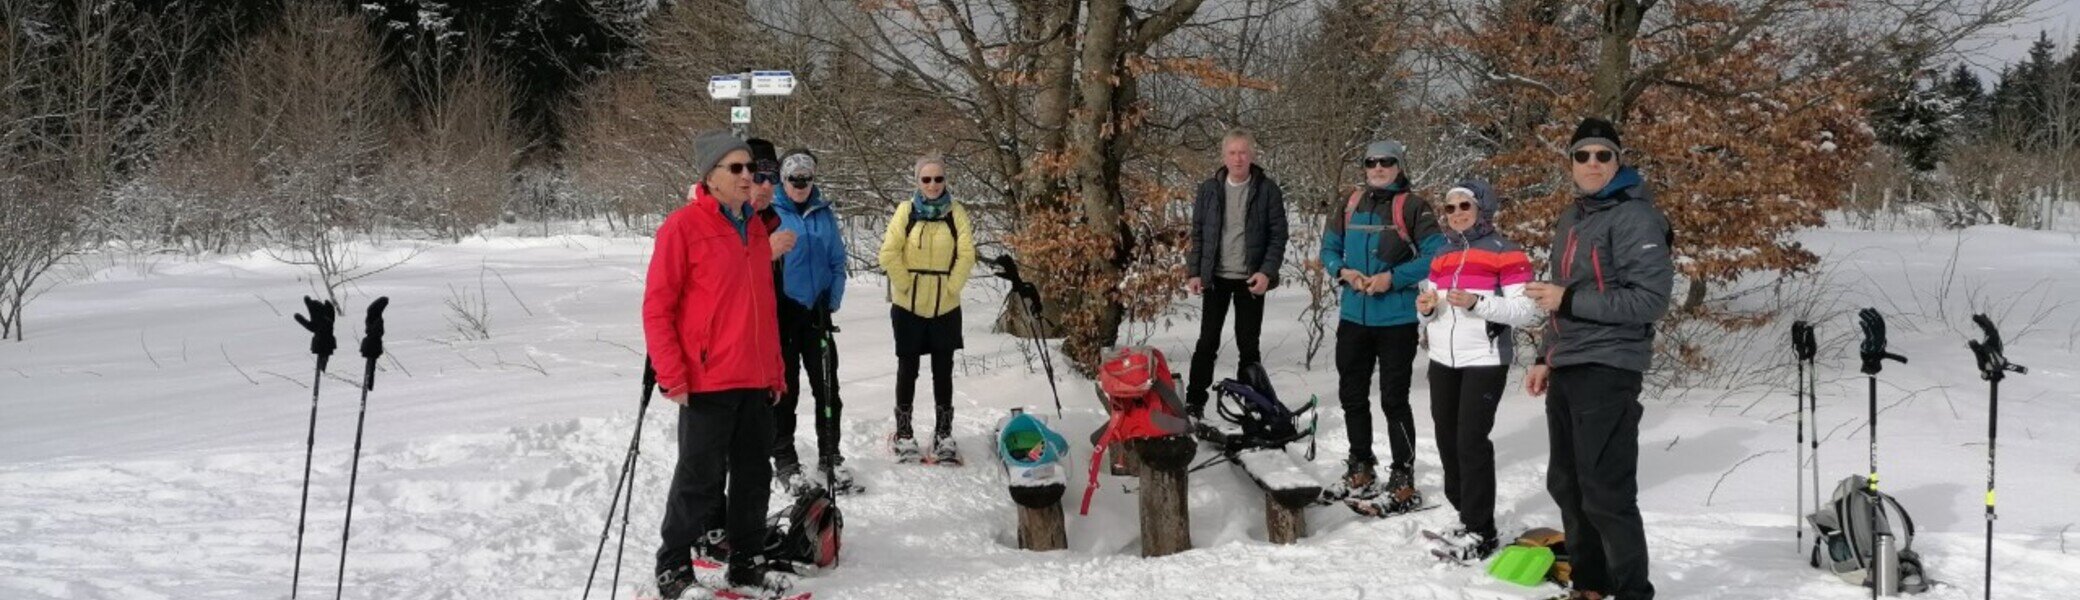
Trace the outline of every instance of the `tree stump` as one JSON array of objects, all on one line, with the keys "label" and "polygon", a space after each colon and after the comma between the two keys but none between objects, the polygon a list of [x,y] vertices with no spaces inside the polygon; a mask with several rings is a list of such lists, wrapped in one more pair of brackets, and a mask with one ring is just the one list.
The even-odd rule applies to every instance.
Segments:
[{"label": "tree stump", "polygon": [[1268,493],[1264,495],[1266,511],[1267,540],[1275,544],[1293,544],[1306,535],[1306,524],[1304,516],[1305,504],[1297,506],[1288,506],[1282,503],[1273,495]]},{"label": "tree stump", "polygon": [[1188,497],[1188,466],[1196,452],[1197,442],[1186,436],[1169,437],[1135,440],[1127,444],[1135,457],[1142,486],[1138,493],[1143,557],[1165,556],[1191,549]]},{"label": "tree stump", "polygon": [[1058,496],[1054,502],[1037,507],[1020,505],[1018,509],[1018,542],[1021,550],[1042,551],[1062,550],[1067,548],[1067,539],[1064,521],[1064,510]]}]

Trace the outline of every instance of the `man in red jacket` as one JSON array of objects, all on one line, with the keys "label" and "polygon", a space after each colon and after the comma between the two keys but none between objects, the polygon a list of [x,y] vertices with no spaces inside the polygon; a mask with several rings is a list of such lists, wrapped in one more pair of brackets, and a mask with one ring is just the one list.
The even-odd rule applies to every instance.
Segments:
[{"label": "man in red jacket", "polygon": [[749,146],[727,132],[710,131],[695,139],[695,165],[704,176],[690,190],[688,204],[669,215],[658,231],[646,282],[642,313],[647,348],[666,398],[679,405],[679,458],[672,478],[657,557],[658,585],[665,598],[673,598],[695,583],[692,548],[720,510],[731,552],[726,584],[732,587],[773,587],[755,555],[764,548],[772,469],[768,459],[774,433],[771,403],[785,390],[767,228],[750,207],[754,173]]}]

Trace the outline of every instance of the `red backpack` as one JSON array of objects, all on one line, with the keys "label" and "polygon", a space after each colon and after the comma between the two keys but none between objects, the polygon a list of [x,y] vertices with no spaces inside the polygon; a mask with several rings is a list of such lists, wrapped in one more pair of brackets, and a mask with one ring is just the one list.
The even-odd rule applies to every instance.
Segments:
[{"label": "red backpack", "polygon": [[1088,485],[1081,504],[1081,514],[1087,514],[1092,497],[1098,486],[1098,476],[1107,447],[1117,442],[1182,435],[1191,430],[1182,403],[1177,394],[1172,372],[1163,354],[1157,349],[1145,347],[1122,347],[1099,366],[1098,384],[1105,397],[1110,420],[1093,435],[1094,447]]},{"label": "red backpack", "polygon": [[[1403,191],[1394,197],[1392,205],[1392,221],[1394,229],[1402,241],[1406,244],[1412,244],[1412,239],[1410,231],[1407,225],[1405,216],[1408,193]],[[1346,229],[1350,225],[1350,221],[1360,202],[1366,194],[1366,189],[1362,186],[1358,189],[1353,191],[1346,204],[1344,218]]]}]

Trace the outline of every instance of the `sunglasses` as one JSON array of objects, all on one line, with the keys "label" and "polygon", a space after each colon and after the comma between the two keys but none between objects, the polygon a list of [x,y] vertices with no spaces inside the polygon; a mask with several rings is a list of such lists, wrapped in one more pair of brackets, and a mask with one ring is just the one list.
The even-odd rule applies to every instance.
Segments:
[{"label": "sunglasses", "polygon": [[1391,168],[1398,167],[1399,160],[1390,156],[1385,158],[1369,158],[1364,161],[1365,168]]},{"label": "sunglasses", "polygon": [[933,177],[920,177],[920,183],[925,184],[943,183],[946,182],[946,177],[942,176],[937,176]]},{"label": "sunglasses", "polygon": [[1471,211],[1475,209],[1475,205],[1471,202],[1462,201],[1457,203],[1447,204],[1443,206],[1443,210],[1444,214],[1449,215],[1459,211]]},{"label": "sunglasses", "polygon": [[1587,150],[1578,150],[1573,153],[1572,157],[1575,163],[1585,164],[1591,162],[1592,157],[1596,163],[1607,163],[1612,162],[1615,158],[1615,153],[1609,150],[1599,150],[1594,152]]},{"label": "sunglasses", "polygon": [[737,162],[718,165],[718,167],[726,169],[731,175],[742,175],[746,170],[750,168],[750,163],[746,162]]},{"label": "sunglasses", "polygon": [[810,186],[813,182],[815,178],[808,176],[797,176],[786,179],[797,189],[804,189]]},{"label": "sunglasses", "polygon": [[777,174],[762,172],[755,172],[753,175],[753,180],[755,184],[763,185],[770,184],[777,184],[780,179]]}]

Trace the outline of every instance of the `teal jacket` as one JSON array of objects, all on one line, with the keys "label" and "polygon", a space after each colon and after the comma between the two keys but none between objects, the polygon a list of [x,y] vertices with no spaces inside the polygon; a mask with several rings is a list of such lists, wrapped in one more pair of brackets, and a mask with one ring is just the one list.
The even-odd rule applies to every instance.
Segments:
[{"label": "teal jacket", "polygon": [[[1428,276],[1432,260],[1447,243],[1427,202],[1407,191],[1408,181],[1404,178],[1384,189],[1368,188],[1354,193],[1350,199],[1337,205],[1325,227],[1320,254],[1321,262],[1332,280],[1346,267],[1369,277],[1384,272],[1393,273],[1388,292],[1380,294],[1364,294],[1339,280],[1342,320],[1366,326],[1392,326],[1418,323],[1415,302],[1419,283]],[[1408,194],[1403,203],[1403,220],[1412,243],[1404,242],[1396,229],[1392,211],[1395,195]]]}]

